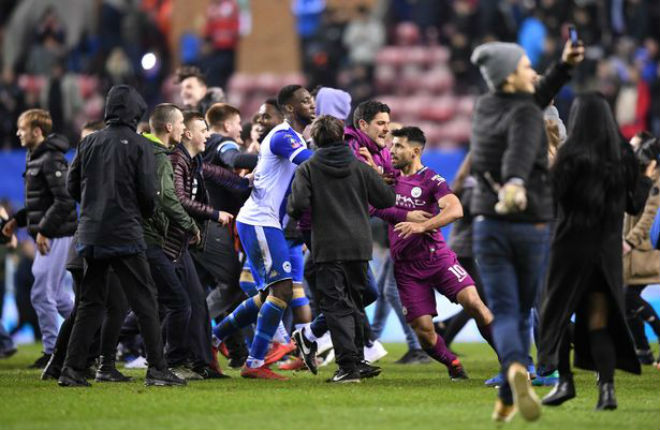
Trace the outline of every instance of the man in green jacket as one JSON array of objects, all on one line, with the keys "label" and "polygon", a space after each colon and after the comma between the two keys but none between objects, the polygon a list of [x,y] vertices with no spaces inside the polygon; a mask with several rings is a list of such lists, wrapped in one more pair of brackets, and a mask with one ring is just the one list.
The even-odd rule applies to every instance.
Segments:
[{"label": "man in green jacket", "polygon": [[165,245],[165,236],[169,226],[175,224],[189,233],[193,244],[200,243],[200,230],[189,216],[175,195],[173,179],[173,170],[168,153],[181,138],[185,129],[182,111],[174,104],[159,104],[151,113],[149,122],[152,133],[142,134],[152,142],[156,161],[156,174],[158,186],[158,193],[156,209],[153,216],[144,222],[144,236],[147,247],[146,253],[153,278],[158,290],[158,298],[166,334],[165,358],[169,368],[179,377],[187,380],[203,378],[186,367],[190,354],[188,338],[188,329],[191,317],[191,302],[186,289],[176,274],[174,263],[167,257],[163,249]]}]

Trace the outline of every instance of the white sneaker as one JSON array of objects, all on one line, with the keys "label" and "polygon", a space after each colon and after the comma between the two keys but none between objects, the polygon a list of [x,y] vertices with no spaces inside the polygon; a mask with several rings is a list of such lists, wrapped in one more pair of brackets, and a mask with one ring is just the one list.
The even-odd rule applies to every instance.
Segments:
[{"label": "white sneaker", "polygon": [[330,333],[329,331],[322,336],[316,340],[317,346],[317,355],[325,353],[329,349],[333,348],[333,345]]},{"label": "white sneaker", "polygon": [[364,346],[364,353],[365,361],[370,364],[374,363],[379,360],[383,358],[388,353],[380,342],[377,340],[373,342],[372,346],[368,347]]},{"label": "white sneaker", "polygon": [[148,365],[146,358],[141,356],[138,356],[137,358],[125,364],[124,368],[129,369],[145,369],[149,366]]}]

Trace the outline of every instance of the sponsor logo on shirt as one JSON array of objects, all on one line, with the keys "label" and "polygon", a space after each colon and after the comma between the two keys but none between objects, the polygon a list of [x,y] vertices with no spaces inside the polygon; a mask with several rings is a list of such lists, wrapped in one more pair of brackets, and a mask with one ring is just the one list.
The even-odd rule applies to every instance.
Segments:
[{"label": "sponsor logo on shirt", "polygon": [[407,196],[402,195],[397,193],[396,198],[396,206],[406,208],[414,208],[427,205],[423,199],[414,198]]}]

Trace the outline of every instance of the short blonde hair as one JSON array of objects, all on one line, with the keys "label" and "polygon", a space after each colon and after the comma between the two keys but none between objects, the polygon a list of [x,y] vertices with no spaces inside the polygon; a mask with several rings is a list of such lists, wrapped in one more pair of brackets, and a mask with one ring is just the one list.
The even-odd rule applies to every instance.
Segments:
[{"label": "short blonde hair", "polygon": [[27,122],[28,126],[33,129],[36,128],[40,128],[44,137],[51,133],[53,124],[51,116],[49,112],[43,109],[30,109],[25,111],[19,116],[18,121],[19,125],[23,121]]}]

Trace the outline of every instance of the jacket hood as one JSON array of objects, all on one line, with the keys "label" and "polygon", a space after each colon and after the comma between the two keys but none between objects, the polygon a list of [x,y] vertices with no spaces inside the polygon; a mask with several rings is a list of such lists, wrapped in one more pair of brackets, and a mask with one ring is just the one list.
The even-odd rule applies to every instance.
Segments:
[{"label": "jacket hood", "polygon": [[46,139],[40,145],[31,152],[31,158],[34,158],[49,150],[58,151],[64,153],[70,148],[69,141],[65,136],[56,133],[52,133],[46,137]]},{"label": "jacket hood", "polygon": [[320,89],[316,96],[316,113],[318,116],[323,115],[329,115],[344,121],[348,118],[351,108],[351,96],[347,92],[337,89],[326,87]]},{"label": "jacket hood", "polygon": [[371,154],[380,153],[381,149],[367,134],[356,128],[352,126],[347,126],[344,131],[345,137],[350,138],[357,141],[358,145],[362,147],[366,147]]},{"label": "jacket hood", "polygon": [[128,85],[116,85],[111,88],[107,95],[106,99],[105,114],[104,119],[107,125],[127,125],[135,131],[140,120],[144,115],[147,109],[146,103],[140,94],[132,87]]},{"label": "jacket hood", "polygon": [[311,163],[326,174],[335,177],[345,177],[351,174],[350,165],[356,159],[351,150],[348,146],[342,144],[323,147],[317,150],[311,159]]},{"label": "jacket hood", "polygon": [[164,153],[168,153],[169,149],[164,145],[160,139],[153,134],[149,133],[143,133],[142,136],[149,140],[151,142],[155,149],[155,153],[163,152]]}]

